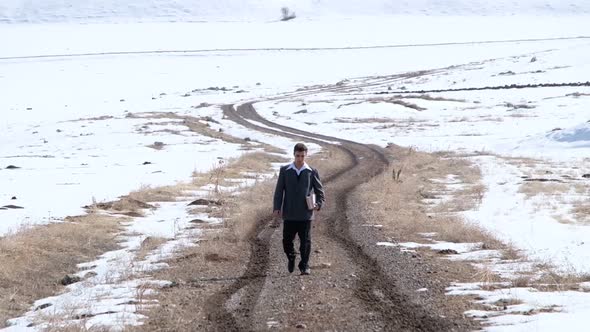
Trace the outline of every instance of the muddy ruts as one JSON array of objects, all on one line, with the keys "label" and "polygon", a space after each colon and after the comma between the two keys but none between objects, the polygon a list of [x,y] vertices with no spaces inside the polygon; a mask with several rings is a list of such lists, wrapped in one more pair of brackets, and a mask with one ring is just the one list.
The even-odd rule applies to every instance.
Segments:
[{"label": "muddy ruts", "polygon": [[[324,217],[328,227],[328,235],[337,241],[361,272],[357,277],[355,295],[364,302],[370,311],[378,313],[388,331],[443,331],[452,329],[453,323],[431,313],[413,302],[396,285],[396,281],[384,272],[377,260],[364,251],[362,245],[354,241],[350,233],[351,226],[353,221],[348,219],[347,208],[347,200],[349,195],[355,188],[371,178],[383,172],[388,164],[388,159],[379,147],[361,144],[350,141],[303,131],[276,124],[261,117],[255,110],[251,103],[240,105],[236,111],[232,105],[223,106],[224,114],[228,119],[254,130],[318,144],[329,149],[339,149],[350,157],[336,172],[324,178],[326,183],[341,181],[335,192],[329,193],[335,197],[336,207],[333,213]],[[264,284],[269,265],[269,240],[273,232],[269,220],[259,224],[251,235],[251,257],[246,274],[220,293],[216,294],[210,302],[210,316],[218,330],[249,331],[254,326],[253,313]],[[239,309],[231,311],[227,309],[226,303],[239,293],[240,302]]]}]

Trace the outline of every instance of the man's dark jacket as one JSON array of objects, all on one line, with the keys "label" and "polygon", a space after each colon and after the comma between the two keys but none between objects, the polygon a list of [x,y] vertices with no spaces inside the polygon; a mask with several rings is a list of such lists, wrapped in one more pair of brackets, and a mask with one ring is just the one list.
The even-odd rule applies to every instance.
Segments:
[{"label": "man's dark jacket", "polygon": [[313,192],[316,196],[316,205],[321,208],[325,200],[323,188],[318,171],[309,167],[304,168],[298,176],[296,171],[293,167],[291,163],[280,168],[279,174],[274,195],[273,210],[282,210],[283,220],[304,221],[314,219],[314,210],[309,210],[306,201],[306,197]]}]

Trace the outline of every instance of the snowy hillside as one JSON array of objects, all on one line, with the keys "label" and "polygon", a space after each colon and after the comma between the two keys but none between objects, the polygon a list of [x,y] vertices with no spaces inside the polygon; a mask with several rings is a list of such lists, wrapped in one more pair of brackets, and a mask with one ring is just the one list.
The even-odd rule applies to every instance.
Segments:
[{"label": "snowy hillside", "polygon": [[509,16],[526,14],[531,15],[574,15],[590,13],[590,2],[583,0],[527,0],[521,1],[451,0],[447,1],[429,0],[404,1],[384,0],[351,1],[329,0],[216,0],[97,0],[41,0],[37,1],[21,0],[2,0],[0,4],[0,23],[45,22],[118,22],[159,21],[189,22],[196,21],[268,21],[277,20],[281,15],[280,8],[287,7],[301,18],[313,18],[329,16],[400,15],[464,15]]}]

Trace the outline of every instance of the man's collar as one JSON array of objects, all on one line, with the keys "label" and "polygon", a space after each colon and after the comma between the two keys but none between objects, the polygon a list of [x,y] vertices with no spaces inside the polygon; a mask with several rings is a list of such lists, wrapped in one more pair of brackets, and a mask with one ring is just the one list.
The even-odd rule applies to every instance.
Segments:
[{"label": "man's collar", "polygon": [[307,169],[311,171],[312,171],[312,169],[308,164],[304,162],[303,166],[299,169],[298,170],[294,163],[293,161],[288,167],[287,170],[292,169],[296,170],[299,174],[302,170]]}]

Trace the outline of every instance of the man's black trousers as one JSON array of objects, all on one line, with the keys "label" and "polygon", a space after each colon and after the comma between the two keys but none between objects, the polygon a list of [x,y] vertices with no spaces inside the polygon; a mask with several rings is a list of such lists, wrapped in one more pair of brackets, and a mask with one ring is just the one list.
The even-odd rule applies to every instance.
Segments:
[{"label": "man's black trousers", "polygon": [[300,250],[301,260],[298,266],[300,270],[304,270],[308,267],[311,248],[311,220],[302,221],[285,220],[283,226],[283,247],[285,253],[289,259],[295,259],[296,255],[293,242],[297,234],[299,236],[300,244]]}]

